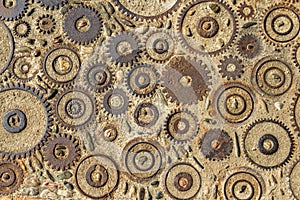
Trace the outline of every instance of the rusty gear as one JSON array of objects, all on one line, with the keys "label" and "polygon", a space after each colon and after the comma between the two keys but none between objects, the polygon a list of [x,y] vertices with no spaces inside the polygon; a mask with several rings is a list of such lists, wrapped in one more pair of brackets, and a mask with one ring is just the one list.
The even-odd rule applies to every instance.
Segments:
[{"label": "rusty gear", "polygon": [[66,34],[68,39],[69,39],[73,42],[84,45],[86,45],[95,41],[100,35],[100,33],[102,29],[102,19],[100,15],[97,10],[92,7],[82,6],[78,7],[75,7],[70,10],[66,15],[64,19],[63,28]]},{"label": "rusty gear", "polygon": [[108,40],[106,48],[107,48],[107,54],[111,61],[121,66],[125,65],[126,66],[132,65],[140,56],[141,50],[140,41],[138,37],[134,33],[130,32],[120,32],[114,35],[109,39]]},{"label": "rusty gear", "polygon": [[203,100],[203,97],[207,96],[209,90],[210,80],[211,76],[208,76],[209,70],[208,72],[207,67],[202,61],[190,60],[192,59],[187,59],[181,56],[173,57],[167,64],[163,72],[161,79],[162,80],[163,92],[166,93],[167,98],[171,98],[171,101],[175,101],[181,104],[189,104],[196,103]]},{"label": "rusty gear", "polygon": [[237,56],[233,57],[231,54],[229,57],[224,57],[224,60],[221,60],[221,65],[218,66],[220,70],[219,73],[221,73],[223,79],[225,76],[227,79],[228,80],[232,79],[235,80],[238,78],[242,78],[241,77],[244,72],[244,65],[242,64],[242,60],[240,60]]},{"label": "rusty gear", "polygon": [[270,119],[261,119],[257,120],[250,125],[245,132],[242,144],[245,155],[249,162],[254,165],[265,170],[271,170],[286,165],[291,159],[294,153],[295,149],[295,141],[293,136],[288,128],[281,122],[276,120]]},{"label": "rusty gear", "polygon": [[35,78],[35,77],[38,72],[38,68],[36,67],[38,64],[39,63],[32,58],[33,57],[27,56],[18,56],[13,59],[11,63],[10,69],[12,73],[13,78],[14,78],[18,81],[22,82],[26,82],[30,81]]},{"label": "rusty gear", "polygon": [[239,40],[237,45],[238,47],[238,53],[242,56],[246,58],[251,59],[257,56],[261,53],[261,43],[260,41],[255,35],[251,34],[245,34],[247,35],[243,35]]},{"label": "rusty gear", "polygon": [[25,11],[26,12],[28,5],[28,0],[20,0],[8,1],[4,1],[2,0],[0,4],[0,19],[9,21],[18,19],[24,16]]},{"label": "rusty gear", "polygon": [[57,9],[61,6],[65,4],[68,0],[37,0],[37,2],[41,4],[41,6],[45,7],[46,9],[50,9],[52,10]]},{"label": "rusty gear", "polygon": [[7,161],[0,161],[0,195],[8,195],[16,191],[19,187],[23,181],[23,172],[22,170],[16,163]]},{"label": "rusty gear", "polygon": [[226,158],[231,154],[233,147],[233,143],[231,138],[228,134],[228,133],[223,130],[219,129],[212,129],[208,131],[207,131],[201,140],[200,145],[200,149],[203,155],[210,160],[217,161],[222,160]]},{"label": "rusty gear", "polygon": [[253,6],[249,5],[245,2],[243,3],[241,3],[238,7],[238,11],[237,9],[238,14],[241,19],[246,20],[252,18],[254,15],[254,11],[255,13]]},{"label": "rusty gear", "polygon": [[45,14],[41,16],[40,15],[36,23],[37,28],[40,33],[45,34],[50,34],[54,32],[56,24],[55,20],[52,15],[46,14]]},{"label": "rusty gear", "polygon": [[13,31],[16,36],[21,37],[28,37],[29,34],[31,30],[29,23],[25,21],[18,21],[14,26]]},{"label": "rusty gear", "polygon": [[[184,7],[181,11],[180,16],[177,22],[177,31],[181,33],[179,36],[181,42],[183,46],[191,52],[195,54],[202,54],[217,55],[225,50],[231,46],[233,41],[236,37],[237,23],[232,10],[227,3],[222,2],[224,1],[212,0],[203,1],[201,0],[193,0]],[[227,20],[227,24],[223,22]]]},{"label": "rusty gear", "polygon": [[44,158],[48,165],[52,168],[58,170],[63,170],[70,169],[71,167],[75,166],[75,163],[79,160],[80,156],[80,154],[79,141],[72,136],[71,135],[63,134],[58,134],[60,135],[55,135],[50,139],[48,139],[44,149]]}]

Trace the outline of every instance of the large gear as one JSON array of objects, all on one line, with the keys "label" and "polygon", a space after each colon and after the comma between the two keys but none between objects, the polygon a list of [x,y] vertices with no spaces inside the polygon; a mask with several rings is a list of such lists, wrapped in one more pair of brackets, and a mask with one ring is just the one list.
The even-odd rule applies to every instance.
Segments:
[{"label": "large gear", "polygon": [[143,138],[136,138],[128,143],[124,148],[122,155],[123,161],[128,172],[130,176],[133,180],[145,181],[150,179],[157,174],[160,173],[165,166],[165,156],[163,148],[157,142]]},{"label": "large gear", "polygon": [[118,167],[114,160],[105,155],[99,154],[94,154],[96,155],[91,155],[83,159],[78,165],[75,173],[76,183],[78,190],[84,195],[90,198],[95,199],[101,199],[107,197],[117,188],[119,181],[119,174]]},{"label": "large gear", "polygon": [[180,38],[182,45],[188,49],[192,52],[196,54],[204,54],[215,55],[223,51],[227,48],[231,46],[234,39],[235,39],[237,28],[237,22],[235,18],[232,10],[227,4],[220,1],[214,0],[205,1],[199,0],[193,0],[185,6],[181,12],[180,16],[177,23],[177,30],[181,33]]},{"label": "large gear", "polygon": [[124,66],[122,65],[128,66],[133,64],[134,61],[135,63],[140,56],[141,52],[140,40],[134,33],[130,32],[120,32],[116,34],[115,34],[110,38],[108,39],[107,44],[107,54],[111,61],[117,64],[117,65]]},{"label": "large gear", "polygon": [[64,19],[63,28],[67,36],[71,41],[79,44],[86,45],[95,41],[99,36],[102,29],[102,18],[96,9],[95,9],[91,7],[83,6],[78,6],[80,7],[75,7],[70,10],[66,15]]},{"label": "large gear", "polygon": [[216,161],[222,160],[226,158],[231,154],[233,147],[233,143],[232,139],[228,134],[228,133],[223,130],[219,129],[211,129],[205,133],[200,142],[200,150],[205,157],[211,160]]},{"label": "large gear", "polygon": [[251,90],[246,86],[239,83],[232,82],[226,84],[222,86],[215,92],[213,100],[214,109],[214,113],[218,113],[222,118],[231,123],[239,123],[244,121],[248,119],[252,113],[255,105],[254,100],[254,96]]},{"label": "large gear", "polygon": [[22,17],[27,9],[28,5],[28,0],[22,0],[6,1],[2,0],[0,4],[0,19],[9,21],[18,19]]},{"label": "large gear", "polygon": [[295,141],[293,136],[288,128],[281,122],[276,120],[270,119],[259,119],[252,123],[247,129],[243,137],[243,149],[247,159],[254,165],[265,170],[269,170],[284,166],[289,162],[295,150]]},{"label": "large gear", "polygon": [[49,105],[45,101],[38,91],[32,88],[30,88],[24,85],[18,85],[14,86],[9,86],[0,89],[0,102],[1,106],[0,111],[0,133],[1,139],[0,143],[1,149],[1,154],[6,157],[14,158],[18,158],[27,156],[37,149],[39,149],[49,135],[50,127],[52,123]]},{"label": "large gear", "polygon": [[154,29],[156,30],[150,30],[147,34],[144,43],[145,52],[147,57],[151,60],[158,63],[164,63],[168,61],[174,54],[175,49],[175,45],[174,34],[173,34],[169,31],[163,30],[157,29],[159,30]]},{"label": "large gear", "polygon": [[218,66],[220,69],[219,73],[221,73],[223,79],[225,76],[227,79],[228,80],[232,79],[235,80],[238,78],[242,78],[241,77],[244,72],[244,65],[242,64],[242,60],[240,60],[236,55],[234,58],[231,54],[229,57],[224,57],[224,60],[221,60],[221,65]]},{"label": "large gear", "polygon": [[263,34],[264,38],[273,43],[278,44],[283,44],[287,45],[288,42],[293,40],[298,36],[300,29],[300,21],[299,14],[298,16],[299,10],[298,9],[289,4],[279,4],[277,5],[273,5],[268,8],[262,20],[262,26]]},{"label": "large gear", "polygon": [[184,143],[193,140],[194,138],[198,133],[198,123],[197,119],[190,111],[184,110],[175,110],[168,116],[166,121],[165,124],[165,130],[168,138],[178,143]]},{"label": "large gear", "polygon": [[134,94],[141,97],[147,97],[152,95],[155,91],[157,89],[159,76],[157,71],[156,70],[152,65],[146,64],[137,64],[139,65],[134,65],[127,75],[127,81],[126,83],[130,91]]},{"label": "large gear", "polygon": [[244,57],[250,59],[251,59],[257,56],[261,53],[262,49],[261,41],[254,35],[252,34],[245,34],[247,35],[243,35],[239,40],[237,45],[238,49],[237,49],[239,54]]},{"label": "large gear", "polygon": [[167,193],[168,194],[174,199],[188,200],[193,199],[198,199],[194,197],[196,197],[200,190],[202,182],[202,179],[200,174],[196,168],[191,164],[189,163],[182,162],[174,164],[166,171],[166,173],[164,177],[164,186]]},{"label": "large gear", "polygon": [[14,51],[14,41],[11,33],[7,26],[1,21],[0,22],[0,35],[1,49],[3,49],[6,51],[1,51],[0,56],[0,62],[3,63],[1,67],[0,68],[0,74],[1,74],[6,70],[12,59]]},{"label": "large gear", "polygon": [[16,163],[7,161],[0,161],[0,194],[1,196],[6,195],[8,195],[16,191],[19,187],[23,181],[23,172],[21,168]]},{"label": "large gear", "polygon": [[109,91],[104,95],[102,105],[103,108],[107,114],[119,116],[123,114],[128,110],[129,104],[129,99],[126,93],[121,89],[116,88],[118,89],[113,89]]},{"label": "large gear", "polygon": [[279,96],[283,94],[289,90],[292,85],[293,79],[293,74],[291,68],[284,61],[268,57],[262,59],[258,62],[255,65],[252,76],[252,81],[253,79],[254,83],[262,93],[263,93],[270,96]]},{"label": "large gear", "polygon": [[47,14],[43,14],[41,17],[40,15],[36,23],[36,26],[39,32],[45,34],[50,34],[54,32],[56,24],[55,20],[52,15]]},{"label": "large gear", "polygon": [[37,2],[41,4],[41,6],[45,7],[46,9],[50,9],[52,10],[57,9],[61,6],[65,4],[68,0],[37,0]]},{"label": "large gear", "polygon": [[28,56],[18,56],[13,59],[11,63],[10,69],[12,73],[13,78],[14,78],[18,81],[23,82],[27,82],[35,78],[35,77],[38,72],[38,68],[36,67],[38,64],[38,62],[35,62],[35,61],[32,57]]},{"label": "large gear", "polygon": [[72,136],[71,135],[63,134],[58,134],[60,135],[55,135],[51,138],[47,140],[44,150],[44,159],[51,168],[58,170],[64,170],[69,169],[74,166],[75,166],[75,163],[79,160],[80,156],[80,154],[79,141]]},{"label": "large gear", "polygon": [[94,111],[95,113],[95,100],[93,96],[87,92],[79,88],[72,88],[74,89],[69,89],[62,92],[57,99],[55,103],[55,112],[57,121],[64,127],[71,130],[84,128],[90,124],[93,120],[95,116]]},{"label": "large gear", "polygon": [[162,74],[161,81],[162,79],[162,86],[164,87],[163,91],[167,94],[167,98],[171,98],[171,101],[175,101],[181,104],[191,104],[199,102],[198,101],[202,101],[209,91],[210,79],[211,78],[208,74],[207,66],[201,61],[191,60],[193,59],[187,59],[182,56],[178,56],[172,58],[167,64]]},{"label": "large gear", "polygon": [[77,51],[72,48],[64,46],[60,46],[49,49],[43,58],[42,65],[43,65],[43,69],[45,80],[55,86],[70,86],[74,81],[78,74],[80,70],[81,65],[81,61]]},{"label": "large gear", "polygon": [[146,1],[132,0],[134,1],[118,0],[113,0],[121,12],[129,16],[138,20],[157,20],[161,18],[165,17],[169,15],[173,12],[177,10],[182,0],[176,0],[156,1],[154,0]]}]

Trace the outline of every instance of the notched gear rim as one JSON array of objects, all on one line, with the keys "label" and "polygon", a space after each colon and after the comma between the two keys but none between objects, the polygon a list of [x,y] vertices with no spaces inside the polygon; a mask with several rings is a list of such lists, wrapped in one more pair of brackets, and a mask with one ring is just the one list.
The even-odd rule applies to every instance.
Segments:
[{"label": "notched gear rim", "polygon": [[[21,1],[21,5],[17,5],[16,7],[12,8],[6,8],[3,4],[3,0],[2,1],[2,3],[0,5],[0,19],[10,21],[19,19],[24,16],[25,13],[28,7],[28,0],[15,0],[16,5],[17,4],[20,4]],[[4,12],[5,14],[8,10],[10,13],[11,14],[6,15],[2,14]],[[10,9],[17,9],[12,14],[10,10]],[[21,7],[17,8],[15,8],[19,6]]]},{"label": "notched gear rim", "polygon": [[0,93],[4,91],[16,89],[28,92],[38,98],[45,109],[47,117],[47,121],[46,123],[47,125],[46,130],[41,139],[35,146],[23,152],[16,153],[0,152],[2,158],[11,159],[9,160],[25,158],[32,155],[35,151],[40,149],[44,145],[46,141],[50,136],[49,132],[51,132],[51,127],[53,123],[52,115],[51,110],[50,104],[45,100],[42,94],[40,94],[40,91],[33,87],[34,88],[29,87],[24,84],[18,84],[20,83],[16,84],[10,84],[4,87],[5,88],[0,88]]},{"label": "notched gear rim", "polygon": [[[252,5],[250,5],[245,2],[241,3],[238,7],[238,10],[237,11],[240,18],[245,20],[248,19],[252,18],[253,16],[255,11]],[[248,8],[250,9],[250,13],[247,15],[244,14],[243,11],[244,8]]]},{"label": "notched gear rim", "polygon": [[[236,80],[237,78],[241,78],[241,77],[244,72],[244,65],[242,64],[242,60],[240,60],[237,56],[233,56],[231,54],[228,58],[226,55],[222,61],[221,59],[221,64],[218,66],[220,70],[218,72],[222,74],[222,78],[225,78],[226,76],[227,80],[229,80],[231,79]],[[232,72],[228,71],[227,68],[227,67],[229,64],[233,64],[235,66],[235,70]]]},{"label": "notched gear rim", "polygon": [[60,8],[61,6],[68,2],[68,0],[37,0],[37,3],[41,3],[39,4],[47,9],[53,10],[56,9]]},{"label": "notched gear rim", "polygon": [[[17,162],[13,161],[9,161],[4,160],[0,161],[0,167],[1,169],[1,165],[6,164],[12,166],[16,171],[12,172],[15,174],[16,182],[14,187],[9,190],[8,190],[5,192],[1,192],[1,189],[0,191],[0,195],[8,195],[14,193],[19,187],[22,184],[23,180],[23,171]],[[8,169],[10,169],[9,167]],[[13,182],[12,184],[14,184]]]},{"label": "notched gear rim", "polygon": [[[36,20],[36,24],[35,24],[39,32],[43,34],[50,34],[54,32],[56,24],[55,20],[52,15],[48,14],[44,14],[40,16],[39,15],[37,22]],[[40,21],[44,19],[46,19],[46,18],[50,20],[51,20],[53,26],[48,30],[43,30],[39,25]]]},{"label": "notched gear rim", "polygon": [[[272,171],[270,170],[275,170],[282,167],[286,165],[291,161],[292,157],[293,156],[296,149],[296,142],[294,137],[288,127],[280,121],[275,119],[269,118],[264,118],[256,120],[250,124],[244,132],[243,135],[242,141],[242,145],[241,145],[243,150],[242,150],[244,154],[246,159],[250,164],[263,170]],[[264,123],[265,122],[269,122],[274,123],[278,125],[286,131],[287,135],[290,139],[291,144],[289,154],[286,159],[279,164],[276,164],[278,165],[268,167],[262,166],[256,163],[250,158],[247,155],[245,144],[244,140],[245,140],[248,133],[253,127],[260,123]]]},{"label": "notched gear rim", "polygon": [[[237,45],[237,50],[238,54],[247,59],[252,59],[256,57],[260,54],[262,50],[262,46],[261,42],[257,36],[251,33],[243,35],[242,35],[240,39],[238,40]],[[241,46],[243,42],[248,41],[244,38],[252,39],[256,40],[258,47],[257,52],[253,54],[250,55],[248,52],[248,54],[243,52],[243,50]]]},{"label": "notched gear rim", "polygon": [[155,16],[143,16],[139,14],[133,13],[133,12],[129,10],[118,1],[120,0],[112,0],[117,7],[119,11],[123,14],[128,16],[132,19],[134,19],[138,21],[144,21],[142,20],[151,21],[157,21],[160,19],[162,19],[171,15],[172,15],[173,12],[177,11],[180,6],[182,0],[176,0],[176,3],[168,10],[163,13],[160,14]]},{"label": "notched gear rim", "polygon": [[[25,21],[18,21],[14,26],[13,31],[15,35],[22,38],[24,37],[28,37],[29,33],[31,32],[31,28],[29,23]],[[17,28],[18,26],[23,25],[21,24],[25,25],[27,30],[26,29],[25,33],[18,33]]]}]

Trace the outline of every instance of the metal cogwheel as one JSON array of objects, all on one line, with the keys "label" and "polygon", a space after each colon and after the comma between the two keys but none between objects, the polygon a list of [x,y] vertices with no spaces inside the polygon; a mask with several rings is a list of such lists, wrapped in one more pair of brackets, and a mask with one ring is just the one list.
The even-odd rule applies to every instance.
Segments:
[{"label": "metal cogwheel", "polygon": [[270,96],[279,96],[285,93],[291,88],[293,80],[293,74],[291,69],[289,65],[283,61],[279,59],[274,59],[270,57],[267,57],[260,60],[260,61],[255,64],[255,67],[252,74],[252,80],[256,86],[262,93],[267,95]]},{"label": "metal cogwheel", "polygon": [[153,95],[158,86],[159,76],[158,72],[157,71],[153,65],[145,64],[141,63],[141,64],[134,65],[129,71],[126,78],[127,80],[126,82],[127,86],[132,93],[137,96],[145,98],[150,96]]},{"label": "metal cogwheel", "polygon": [[0,5],[0,19],[9,21],[18,19],[22,17],[25,13],[27,9],[28,5],[28,0],[22,0],[6,1],[2,0],[1,4]]},{"label": "metal cogwheel", "polygon": [[244,72],[244,65],[242,64],[242,60],[240,60],[236,55],[234,58],[231,54],[229,57],[224,57],[224,60],[221,60],[221,65],[218,66],[220,69],[219,73],[221,73],[223,79],[225,76],[227,79],[228,80],[232,79],[235,80],[238,78],[242,78],[241,77]]},{"label": "metal cogwheel", "polygon": [[42,14],[44,15],[39,16],[37,22],[36,21],[36,26],[39,32],[43,34],[50,34],[54,32],[56,25],[55,19],[54,19],[52,15],[46,14]]},{"label": "metal cogwheel", "polygon": [[9,158],[19,158],[28,156],[37,149],[39,149],[49,136],[50,129],[52,122],[49,103],[48,105],[42,95],[40,95],[38,90],[24,85],[12,85],[5,87],[0,88],[0,100],[1,104],[0,115],[0,134],[2,139],[0,143],[2,156]]},{"label": "metal cogwheel", "polygon": [[261,53],[262,49],[261,41],[253,34],[245,34],[247,35],[243,35],[238,41],[237,48],[238,53],[245,58],[250,59],[252,59],[256,57]]},{"label": "metal cogwheel", "polygon": [[23,55],[25,56],[18,56],[14,57],[9,67],[12,74],[12,77],[18,81],[24,83],[30,81],[35,78],[39,70],[38,69],[38,61],[37,61],[33,58],[31,56],[27,56]]},{"label": "metal cogwheel", "polygon": [[0,194],[1,196],[8,195],[16,191],[22,183],[23,181],[23,171],[17,163],[9,161],[0,161]]},{"label": "metal cogwheel", "polygon": [[69,39],[73,42],[80,44],[85,45],[89,44],[95,41],[100,35],[102,28],[102,18],[98,11],[92,7],[84,6],[78,6],[80,7],[75,7],[68,11],[68,12],[65,16],[63,24],[63,28],[66,34],[68,39]]},{"label": "metal cogwheel", "polygon": [[158,174],[164,169],[165,165],[165,157],[164,150],[159,143],[145,138],[136,138],[125,144],[127,145],[123,148],[122,155],[123,162],[126,168],[130,178],[134,180],[138,180],[141,182],[147,181],[153,177]]},{"label": "metal cogwheel", "polygon": [[194,139],[198,133],[198,129],[199,127],[197,118],[190,111],[186,110],[175,110],[170,113],[165,122],[164,128],[168,138],[171,140],[173,140],[178,143],[185,143]]},{"label": "metal cogwheel", "polygon": [[70,135],[64,134],[58,134],[60,135],[55,135],[51,138],[48,139],[45,145],[44,150],[44,159],[51,168],[58,170],[64,170],[69,169],[74,166],[77,161],[79,161],[80,155],[79,141],[77,139]]},{"label": "metal cogwheel", "polygon": [[136,62],[139,57],[140,57],[141,51],[141,44],[140,40],[136,34],[131,32],[118,32],[110,38],[108,39],[106,47],[107,49],[107,54],[110,60],[120,66],[129,66]]},{"label": "metal cogwheel", "polygon": [[228,133],[223,130],[219,129],[211,129],[205,133],[200,142],[200,150],[203,155],[207,158],[211,160],[216,161],[222,160],[226,158],[231,154],[233,147],[233,143],[232,139],[228,134]]},{"label": "metal cogwheel", "polygon": [[[103,97],[102,101],[101,106],[104,110],[104,112],[108,115],[116,116],[120,116],[122,115],[128,110],[129,106],[129,98],[125,92],[121,89],[117,88],[116,89],[112,89],[107,92]],[[98,109],[98,114],[100,110],[101,109]]]},{"label": "metal cogwheel", "polygon": [[145,20],[149,21],[156,20],[166,17],[172,13],[173,12],[177,10],[180,5],[182,0],[159,1],[152,0],[143,2],[136,0],[131,1],[121,0],[113,0],[113,1],[122,13],[123,13],[131,18],[139,20]]},{"label": "metal cogwheel", "polygon": [[166,65],[165,69],[162,73],[161,80],[163,88],[163,92],[166,93],[167,98],[171,98],[171,101],[175,101],[180,104],[194,104],[199,101],[197,100],[202,101],[209,91],[210,90],[208,86],[211,85],[210,81],[211,77],[208,75],[209,71],[206,65],[201,61],[194,60],[190,59],[186,59],[185,57],[181,56],[176,56],[171,59]]},{"label": "metal cogwheel", "polygon": [[43,57],[42,63],[43,69],[43,76],[45,80],[46,81],[53,86],[62,87],[67,87],[72,85],[78,74],[80,70],[81,64],[81,60],[76,50],[73,48],[66,46],[61,46],[53,47],[49,49]]},{"label": "metal cogwheel", "polygon": [[0,60],[3,64],[0,68],[0,74],[1,74],[6,70],[10,63],[12,59],[14,52],[15,49],[14,44],[14,40],[10,30],[1,20],[0,23],[0,39],[2,48],[6,50],[0,54]]},{"label": "metal cogwheel", "polygon": [[16,36],[21,37],[28,37],[29,34],[31,30],[29,23],[25,21],[18,21],[14,26],[13,31]]},{"label": "metal cogwheel", "polygon": [[78,189],[81,193],[87,197],[94,199],[99,199],[107,197],[111,195],[111,194],[116,188],[119,182],[119,174],[118,167],[114,160],[113,160],[107,156],[100,154],[91,155],[86,157],[81,161],[77,167],[75,174],[76,184]]},{"label": "metal cogwheel", "polygon": [[245,2],[241,3],[238,7],[238,11],[237,11],[240,18],[244,19],[245,20],[250,19],[255,15],[255,11],[252,5],[248,4]]},{"label": "metal cogwheel", "polygon": [[[237,25],[237,20],[236,20],[232,10],[227,4],[222,1],[213,0],[207,1],[197,0],[193,0],[184,7],[180,13],[180,16],[177,22],[177,31],[181,32],[180,39],[183,46],[191,52],[196,54],[200,54],[217,55],[231,46],[233,41],[236,37]],[[227,21],[225,23],[222,21]]]},{"label": "metal cogwheel", "polygon": [[66,3],[67,3],[68,0],[37,0],[37,2],[41,4],[41,6],[45,7],[47,9],[52,9],[50,10],[58,9],[58,8]]},{"label": "metal cogwheel", "polygon": [[164,185],[166,193],[169,195],[174,199],[184,199],[182,200],[194,199],[196,195],[197,195],[201,188],[202,181],[201,176],[197,169],[191,164],[190,163],[180,162],[181,163],[176,163],[167,169],[164,178]]},{"label": "metal cogwheel", "polygon": [[284,4],[276,4],[268,7],[265,12],[263,19],[261,20],[262,24],[262,34],[265,39],[273,44],[282,45],[289,45],[292,40],[296,39],[299,34],[300,28],[300,19],[298,14],[299,10],[291,4]]},{"label": "metal cogwheel", "polygon": [[243,150],[245,154],[247,159],[254,165],[265,170],[271,170],[286,165],[291,159],[294,153],[295,149],[295,140],[289,129],[281,122],[276,120],[270,119],[259,119],[252,123],[247,129],[243,137]]},{"label": "metal cogwheel", "polygon": [[91,124],[91,123],[95,117],[95,100],[92,94],[80,88],[71,88],[73,89],[68,89],[62,92],[56,99],[53,111],[55,114],[56,121],[60,124],[65,128],[69,130],[75,130],[82,129],[86,127]]},{"label": "metal cogwheel", "polygon": [[229,171],[225,177],[224,176],[224,180],[223,187],[220,187],[220,191],[222,192],[223,196],[226,200],[237,199],[250,199],[257,200],[261,199],[264,195],[266,190],[266,186],[264,180],[260,174],[253,170],[249,168],[243,167],[235,169],[229,170],[227,171]]}]

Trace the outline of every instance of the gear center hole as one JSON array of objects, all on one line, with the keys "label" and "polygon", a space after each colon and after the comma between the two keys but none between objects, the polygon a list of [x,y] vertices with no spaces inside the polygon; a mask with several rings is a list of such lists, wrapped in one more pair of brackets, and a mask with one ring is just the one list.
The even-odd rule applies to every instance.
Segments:
[{"label": "gear center hole", "polygon": [[69,153],[68,148],[64,145],[60,144],[56,144],[58,145],[55,145],[54,154],[57,159],[62,160],[66,159],[68,157]]},{"label": "gear center hole", "polygon": [[180,80],[181,85],[185,87],[191,87],[192,83],[192,77],[188,76],[182,76]]},{"label": "gear center hole", "polygon": [[126,41],[123,41],[119,42],[116,49],[119,54],[123,56],[130,55],[132,52],[133,51],[131,47],[130,43],[129,43]]},{"label": "gear center hole", "polygon": [[236,71],[236,67],[237,69],[236,65],[232,64],[228,64],[226,68],[226,69],[228,72],[232,72]]},{"label": "gear center hole", "polygon": [[10,9],[14,9],[12,8],[16,7],[17,3],[16,0],[3,0],[3,4],[5,8]]},{"label": "gear center hole", "polygon": [[88,31],[89,30],[91,26],[91,22],[90,21],[86,16],[83,16],[77,20],[76,23],[76,28],[78,31],[83,33]]}]

